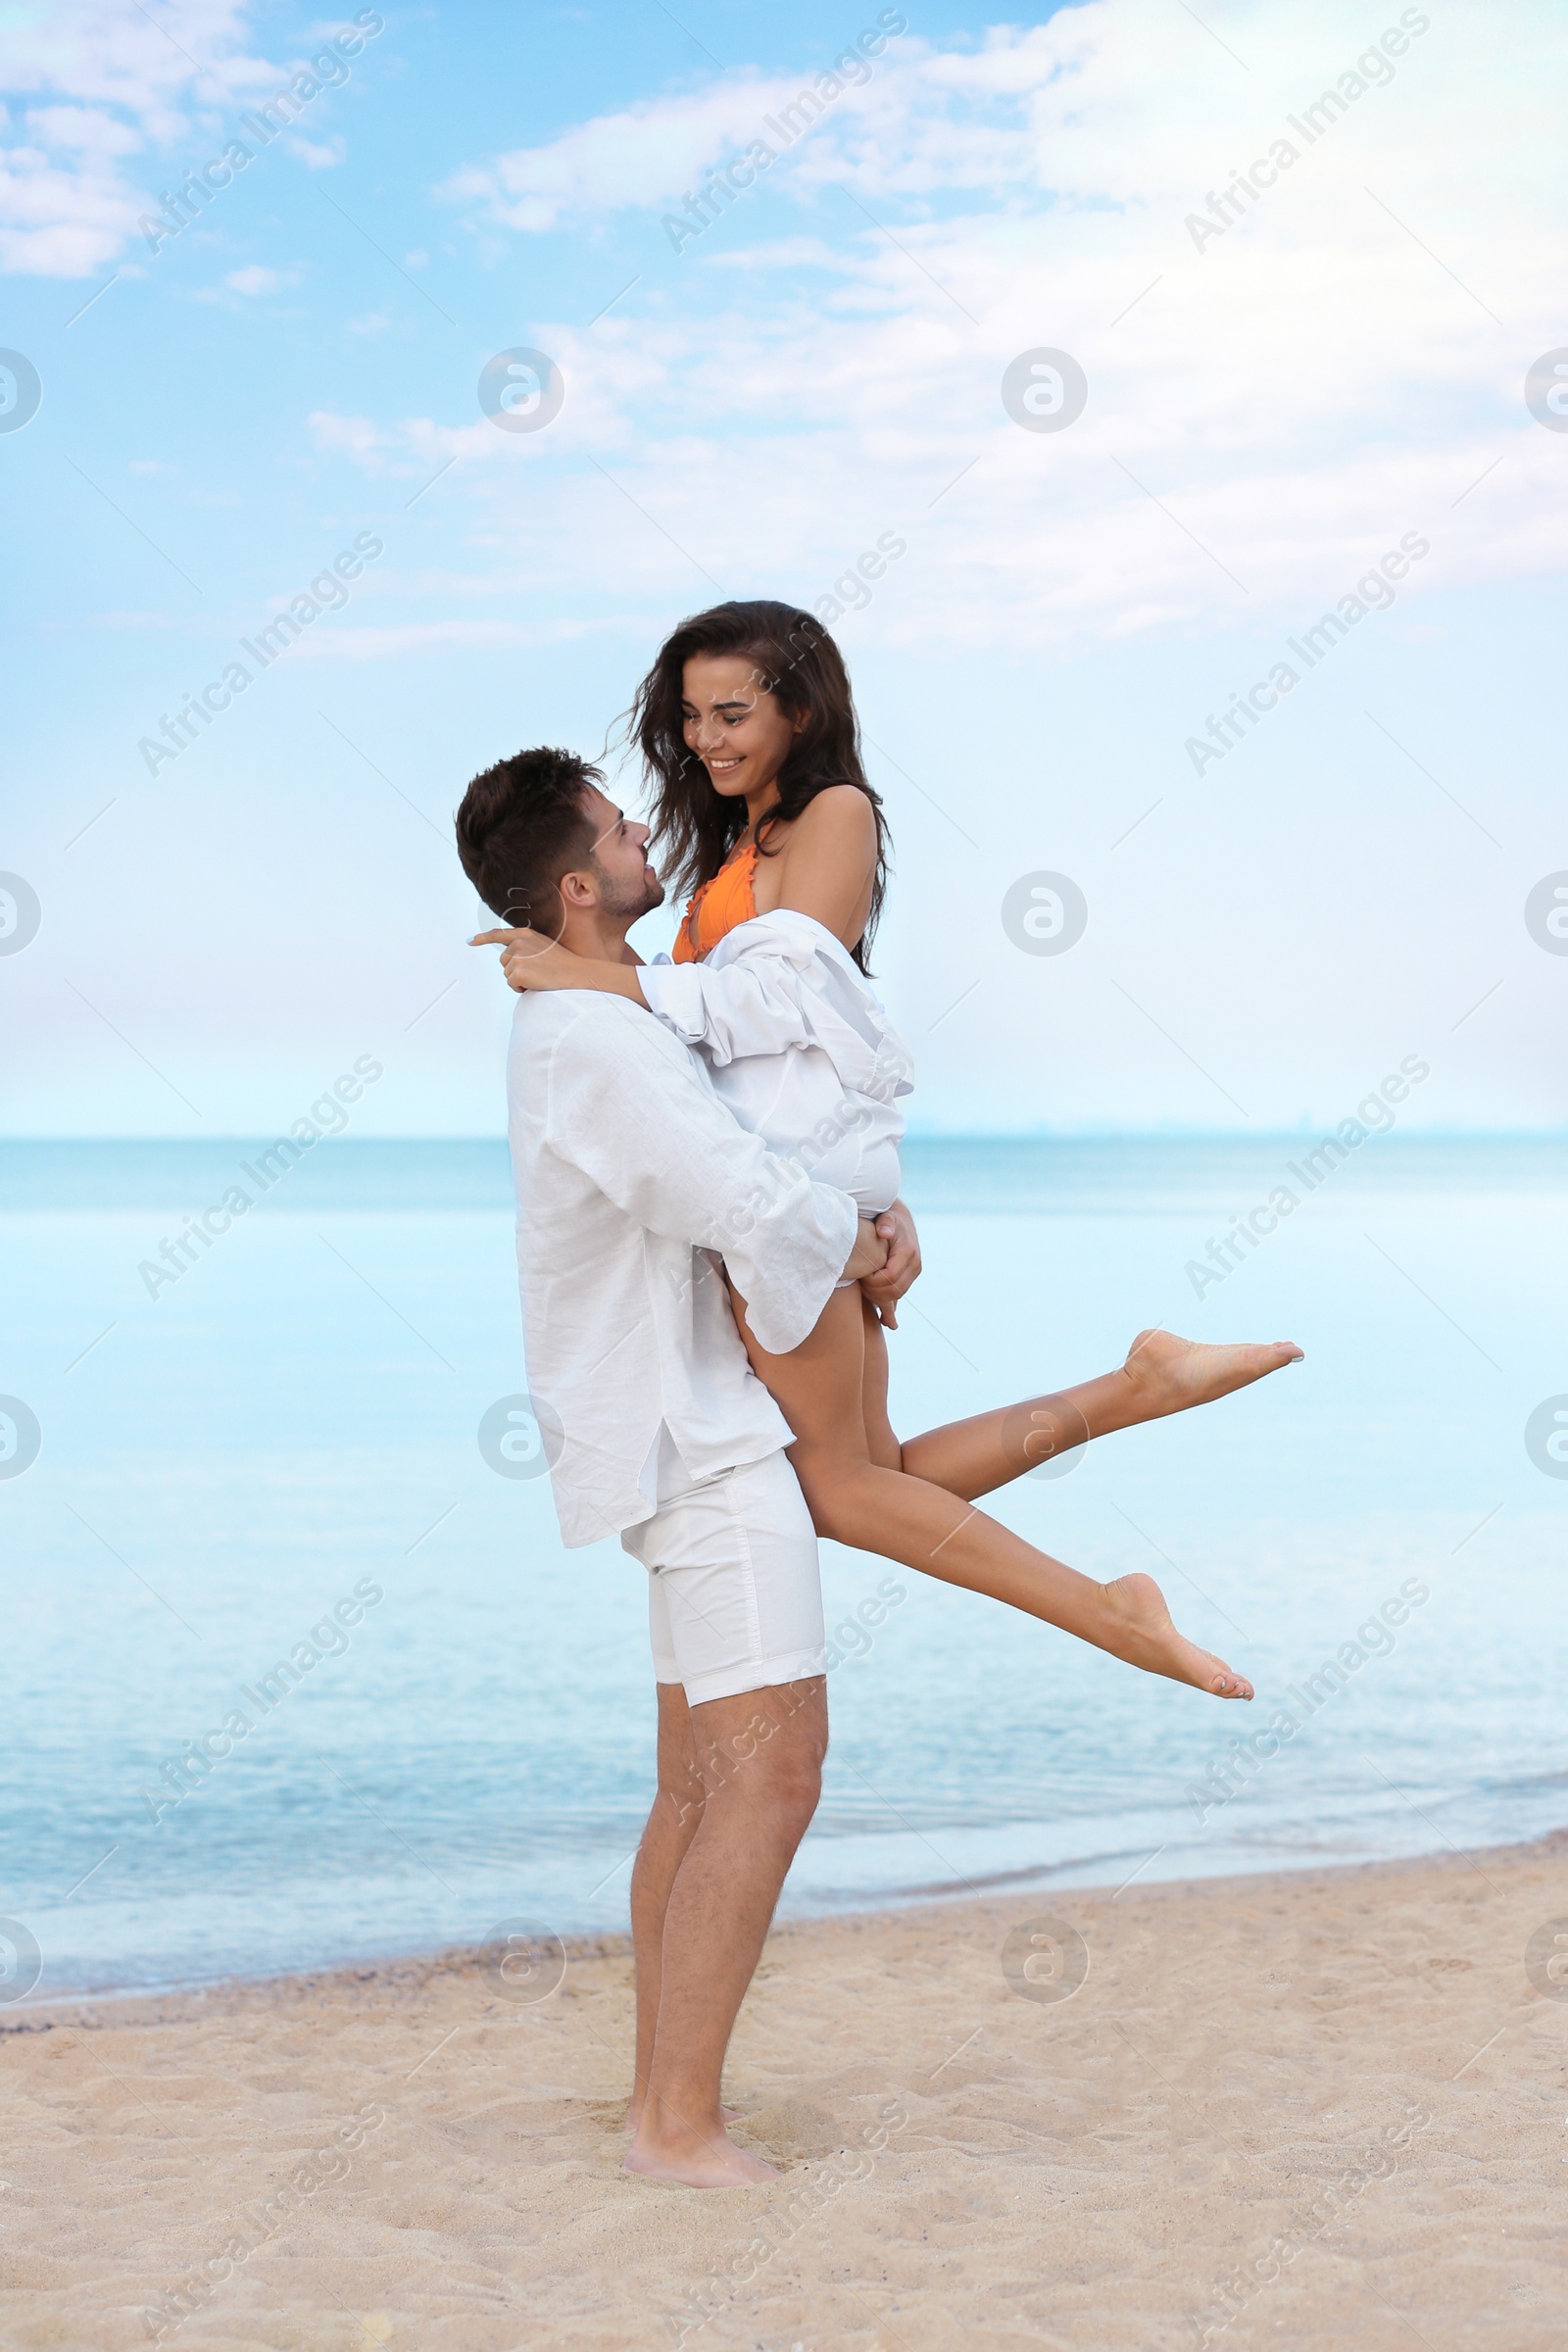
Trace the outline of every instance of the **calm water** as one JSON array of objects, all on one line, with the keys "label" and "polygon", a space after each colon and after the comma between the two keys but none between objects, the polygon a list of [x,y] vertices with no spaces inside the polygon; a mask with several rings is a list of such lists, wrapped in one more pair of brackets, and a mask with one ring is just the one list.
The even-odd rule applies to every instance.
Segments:
[{"label": "calm water", "polygon": [[[487,1408],[523,1388],[507,1167],[499,1146],[331,1143],[154,1299],[137,1266],[234,1181],[253,1146],[9,1146],[0,1151],[7,1305],[0,1387],[38,1417],[38,1458],[0,1482],[7,1631],[1,1906],[43,1951],[39,1992],[181,1982],[478,1940],[505,1919],[577,1930],[625,1924],[629,1859],[648,1795],[652,1718],[643,1571],[612,1544],[564,1553],[545,1482],[498,1476],[476,1438]],[[1568,1821],[1564,1523],[1568,1482],[1535,1466],[1524,1437],[1533,1410],[1568,1388],[1568,1149],[1544,1143],[1371,1141],[1200,1301],[1183,1266],[1282,1182],[1303,1140],[915,1145],[906,1165],[929,1268],[894,1342],[895,1418],[906,1431],[1103,1368],[1152,1320],[1206,1337],[1296,1336],[1308,1362],[1210,1410],[1107,1441],[1063,1477],[1027,1479],[996,1502],[1009,1524],[1093,1574],[1152,1568],[1191,1633],[1248,1669],[1260,1696],[1248,1713],[1138,1676],[1044,1628],[867,1556],[824,1547],[831,1625],[843,1625],[889,1576],[904,1594],[834,1671],[828,1794],[784,1896],[801,1913],[993,1885],[1041,1889],[1396,1854],[1529,1838]],[[1282,1704],[1303,1719],[1300,1733],[1202,1821],[1187,1790]],[[1412,1578],[1431,1595],[1312,1712],[1291,1696]],[[156,1824],[142,1790],[236,1708],[257,1728]],[[251,1694],[319,1627],[318,1658],[266,1714]],[[382,1593],[343,1635],[329,1617],[363,1584]]]}]

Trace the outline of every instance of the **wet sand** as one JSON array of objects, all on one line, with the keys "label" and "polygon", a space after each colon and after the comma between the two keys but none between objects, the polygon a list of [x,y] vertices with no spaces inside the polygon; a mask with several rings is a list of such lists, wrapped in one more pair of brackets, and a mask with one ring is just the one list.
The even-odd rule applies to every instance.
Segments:
[{"label": "wet sand", "polygon": [[185,2350],[541,2352],[686,2346],[705,2352],[1159,2352],[1208,2343],[1307,2352],[1544,2352],[1568,2320],[1568,1939],[1556,1985],[1531,1936],[1568,1923],[1568,1831],[1536,1845],[1406,1864],[1156,1887],[1029,1894],[779,1928],[771,1939],[732,2047],[726,2094],[745,2114],[735,2135],[784,2169],[777,2185],[710,2195],[656,2186],[620,2171],[631,2030],[630,1948],[602,1938],[514,1987],[470,1952],[153,1999],[4,2012],[7,2347],[110,2352],[161,2338]]}]

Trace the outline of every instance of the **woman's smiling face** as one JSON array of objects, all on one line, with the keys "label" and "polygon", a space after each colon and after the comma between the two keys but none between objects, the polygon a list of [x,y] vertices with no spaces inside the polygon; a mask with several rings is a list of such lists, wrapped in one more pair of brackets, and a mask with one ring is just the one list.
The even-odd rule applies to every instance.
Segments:
[{"label": "woman's smiling face", "polygon": [[761,681],[755,663],[745,656],[701,654],[688,659],[683,669],[684,739],[689,749],[702,760],[716,791],[725,796],[743,796],[752,801],[773,784],[808,714],[791,718]]}]

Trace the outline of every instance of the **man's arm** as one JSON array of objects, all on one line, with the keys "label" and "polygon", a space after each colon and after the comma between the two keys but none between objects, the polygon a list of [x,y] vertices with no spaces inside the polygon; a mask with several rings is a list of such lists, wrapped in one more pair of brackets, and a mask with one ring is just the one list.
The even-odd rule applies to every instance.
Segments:
[{"label": "man's arm", "polygon": [[858,1221],[853,1200],[771,1153],[725,1109],[688,1048],[615,1000],[584,997],[555,1039],[550,1056],[546,1137],[557,1154],[582,1170],[623,1211],[650,1231],[723,1254],[758,1339],[769,1352],[788,1353],[810,1333],[858,1243]]}]

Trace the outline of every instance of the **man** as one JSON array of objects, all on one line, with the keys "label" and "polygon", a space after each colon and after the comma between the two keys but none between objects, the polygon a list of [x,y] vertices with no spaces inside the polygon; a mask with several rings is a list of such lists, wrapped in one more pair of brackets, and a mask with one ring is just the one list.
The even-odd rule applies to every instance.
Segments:
[{"label": "man", "polygon": [[[826,1740],[825,1643],[814,1530],[784,1451],[792,1433],[748,1363],[715,1263],[726,1259],[771,1348],[787,1352],[807,1337],[839,1279],[881,1271],[880,1296],[894,1299],[916,1264],[907,1218],[884,1220],[900,1247],[895,1263],[848,1198],[772,1156],[721,1105],[697,1055],[640,1007],[609,995],[565,992],[518,997],[508,1075],[526,1353],[565,1544],[576,1546],[614,1532],[647,1568],[659,1704],[659,1788],[632,1877],[638,2036],[630,2169],[696,2186],[735,2185],[775,2176],[728,2138],[718,2099],[723,2055],[788,1867],[817,1802]],[[533,752],[500,763],[470,785],[457,819],[464,869],[495,910],[601,956],[629,957],[625,933],[664,896],[645,854],[648,828],[628,822],[598,789],[599,772],[565,753]]]},{"label": "man", "polygon": [[[614,1533],[647,1569],[659,1708],[658,1789],[632,1876],[638,2034],[629,2169],[694,2186],[734,2186],[775,2176],[729,2139],[718,2095],[725,2049],[790,1863],[816,1806],[826,1743],[825,1648],[815,1532],[788,1457],[791,1430],[748,1362],[718,1265],[726,1265],[760,1348],[778,1356],[804,1347],[837,1282],[854,1277],[886,1315],[919,1271],[918,1244],[902,1202],[871,1228],[848,1198],[763,1147],[720,1102],[698,1056],[642,1006],[617,994],[565,988],[519,995],[508,1070],[520,1282],[530,1384],[568,1547]],[[626,934],[664,895],[646,855],[648,827],[628,821],[600,790],[600,772],[566,752],[534,750],[499,763],[471,783],[457,816],[460,857],[481,898],[516,929],[482,934],[514,958],[538,953],[541,935],[590,958],[635,963]],[[901,1447],[901,1468],[971,1500],[1080,1441],[1214,1399],[1299,1355],[1295,1347],[1204,1348],[1146,1332],[1119,1372],[928,1433]],[[1149,1621],[1134,1640],[1084,1635],[1146,1669],[1218,1690],[1231,1671],[1178,1636],[1152,1580],[1132,1575],[1104,1588],[1037,1554],[1008,1598],[1037,1615],[1081,1629],[1030,1588],[1044,1576],[1137,1608]]]}]

